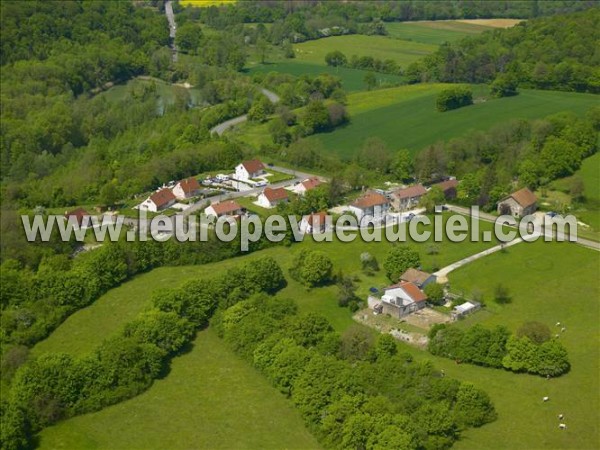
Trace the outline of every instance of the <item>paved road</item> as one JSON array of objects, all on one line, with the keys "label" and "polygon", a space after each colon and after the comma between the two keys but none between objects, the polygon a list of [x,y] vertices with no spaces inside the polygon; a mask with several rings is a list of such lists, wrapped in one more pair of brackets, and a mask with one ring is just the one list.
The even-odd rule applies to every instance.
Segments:
[{"label": "paved road", "polygon": [[[597,251],[600,251],[600,243],[586,239],[582,238],[578,236],[577,241],[572,242]],[[465,215],[470,216],[470,210],[467,208],[451,205],[445,205],[449,210]],[[494,223],[497,218],[497,216],[480,211],[479,216],[480,220]],[[561,232],[556,234],[556,238],[557,237],[564,241],[568,242],[568,236]],[[555,237],[550,230],[544,230],[544,236],[550,236]]]},{"label": "paved road", "polygon": [[522,238],[518,238],[507,243],[498,245],[458,261],[447,266],[433,273],[439,278],[442,278],[447,276],[450,272],[459,268],[465,265],[483,257],[494,253],[500,251],[505,248],[524,242]]},{"label": "paved road", "polygon": [[[221,135],[230,128],[234,126],[242,123],[248,120],[246,114],[223,122],[210,129],[211,134],[215,133]],[[264,88],[261,88],[261,92],[274,104],[278,103],[280,101],[280,97],[275,93]]]},{"label": "paved road", "polygon": [[172,60],[173,62],[177,62],[178,57],[177,53],[177,49],[175,44],[176,30],[176,24],[171,1],[165,1],[165,13],[168,20],[169,26],[169,35],[171,40]]}]

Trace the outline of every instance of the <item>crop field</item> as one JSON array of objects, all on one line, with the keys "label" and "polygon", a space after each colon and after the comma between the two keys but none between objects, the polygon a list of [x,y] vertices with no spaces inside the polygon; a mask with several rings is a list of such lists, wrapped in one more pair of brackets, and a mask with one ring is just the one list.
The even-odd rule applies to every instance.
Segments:
[{"label": "crop field", "polygon": [[493,28],[487,26],[461,22],[457,21],[421,21],[417,22],[400,22],[386,23],[386,29],[390,37],[428,44],[439,45],[445,42],[452,42],[467,36],[472,36],[478,34]]},{"label": "crop field", "polygon": [[238,0],[180,0],[181,6],[186,7],[186,6],[199,7],[219,6],[223,5],[232,4]]},{"label": "crop field", "polygon": [[331,51],[338,50],[345,54],[349,60],[352,55],[363,56],[369,56],[379,59],[392,59],[403,67],[437,50],[437,45],[393,39],[383,36],[347,35],[342,36],[335,36],[306,42],[294,45],[297,60],[318,64],[325,64],[325,55]]},{"label": "crop field", "polygon": [[[336,68],[327,66],[322,62],[321,64],[307,62],[295,59],[291,59],[272,63],[248,65],[247,71],[249,74],[274,72],[287,73],[297,76],[307,75],[314,76],[324,73],[328,73],[341,78],[344,90],[351,92],[364,90],[366,86],[364,82],[364,78],[368,71],[363,70],[339,67]],[[399,84],[402,80],[401,76],[396,75],[375,73],[379,84],[388,84],[392,85]]]},{"label": "crop field", "polygon": [[456,20],[458,22],[466,24],[477,25],[495,28],[509,28],[525,20],[523,19],[495,18],[497,19],[466,19]]},{"label": "crop field", "polygon": [[[581,115],[588,109],[597,104],[597,95],[552,91],[522,90],[518,96],[490,100],[452,111],[441,113],[435,110],[436,93],[441,89],[443,85],[433,85],[428,93],[423,90],[422,94],[412,98],[408,93],[406,98],[390,105],[390,96],[397,95],[402,96],[401,92],[412,92],[413,86],[406,86],[365,93],[352,94],[347,98],[351,119],[350,123],[331,132],[312,136],[308,139],[319,139],[328,151],[335,152],[345,157],[352,157],[367,137],[376,136],[382,139],[393,150],[405,148],[415,152],[439,140],[445,140],[462,135],[471,130],[486,130],[499,123],[518,118],[528,119],[541,118],[560,111],[572,111]],[[359,106],[353,114],[355,100]]]}]

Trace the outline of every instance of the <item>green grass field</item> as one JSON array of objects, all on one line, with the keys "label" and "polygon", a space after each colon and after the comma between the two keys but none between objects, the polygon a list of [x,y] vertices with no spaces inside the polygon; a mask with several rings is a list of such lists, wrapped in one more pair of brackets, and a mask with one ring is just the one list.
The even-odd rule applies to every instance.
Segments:
[{"label": "green grass field", "polygon": [[[382,139],[393,150],[407,148],[415,152],[439,140],[445,140],[463,135],[470,130],[486,130],[496,124],[519,118],[529,119],[540,118],[561,111],[572,111],[581,114],[591,107],[597,104],[598,98],[592,94],[586,94],[550,91],[522,90],[518,96],[487,101],[456,110],[443,113],[435,111],[436,93],[442,88],[438,85],[429,87],[429,92],[425,90],[413,98],[409,96],[403,100],[390,104],[390,97],[414,88],[412,85],[363,93],[351,94],[348,99],[348,107],[351,117],[350,123],[331,132],[312,136],[308,139],[320,139],[327,150],[350,158],[361,146],[366,138],[376,136]],[[357,108],[358,112],[353,113],[355,100],[359,104],[369,103],[368,107]]]},{"label": "green grass field", "polygon": [[119,84],[100,94],[111,101],[117,101],[121,100],[133,91],[138,90],[143,86],[155,85],[157,94],[160,100],[159,105],[170,105],[174,103],[178,91],[187,91],[192,104],[198,104],[201,99],[201,94],[199,90],[194,88],[188,89],[181,86],[173,85],[158,79],[144,79],[136,78],[128,81],[126,84]]},{"label": "green grass field", "polygon": [[[321,64],[305,62],[296,59],[292,59],[272,63],[248,65],[246,71],[251,75],[255,73],[266,73],[273,72],[288,73],[297,76],[305,75],[314,76],[324,73],[328,73],[341,78],[344,89],[349,92],[360,91],[366,89],[364,78],[368,71],[348,68],[335,68]],[[392,85],[399,84],[402,80],[400,76],[376,73],[379,84],[388,84]]]},{"label": "green grass field", "polygon": [[585,201],[579,205],[572,211],[581,221],[590,226],[589,230],[583,229],[582,237],[587,237],[599,240],[600,234],[600,153],[597,153],[592,156],[584,160],[580,169],[573,176],[557,180],[551,184],[551,188],[557,190],[559,195],[565,196],[567,203],[571,201],[569,193],[572,182],[575,177],[579,178],[583,181]]},{"label": "green grass field", "polygon": [[437,50],[437,45],[393,39],[383,36],[345,35],[309,41],[294,45],[297,60],[318,64],[325,64],[325,55],[331,51],[338,50],[345,54],[349,60],[352,55],[363,56],[370,56],[380,60],[391,59],[403,67]]},{"label": "green grass field", "polygon": [[479,34],[492,28],[486,26],[454,21],[422,21],[418,22],[400,22],[386,23],[385,27],[390,37],[398,39],[409,40],[416,42],[435,45],[439,45],[445,42],[452,42],[463,38],[464,37]]},{"label": "green grass field", "polygon": [[[597,280],[600,273],[598,253],[569,243],[550,243],[538,242],[533,244],[520,244],[509,249],[507,253],[496,253],[464,267],[449,275],[454,289],[463,289],[468,292],[475,288],[481,290],[488,305],[487,311],[475,315],[462,322],[461,327],[481,323],[487,326],[505,325],[514,331],[524,322],[533,320],[545,323],[560,334],[560,339],[568,350],[572,368],[569,373],[559,378],[550,380],[528,375],[518,375],[503,371],[456,364],[452,361],[443,363],[450,376],[471,380],[490,394],[499,414],[498,421],[478,429],[471,429],[455,447],[459,449],[493,448],[502,449],[592,449],[600,447],[599,412],[599,330],[598,326],[600,290]],[[504,306],[496,305],[492,299],[494,286],[499,283],[505,284],[512,296],[512,302]],[[557,414],[564,414],[568,429],[562,432],[558,428]],[[558,320],[568,329],[564,334],[554,325]],[[550,401],[544,404],[541,399],[549,395]],[[436,359],[435,364],[439,365],[441,360]]]},{"label": "green grass field", "polygon": [[96,413],[80,416],[44,430],[41,435],[39,448],[44,449],[212,449],[319,449],[318,443],[305,428],[298,412],[262,375],[244,361],[239,359],[213,331],[209,329],[199,333],[190,352],[174,360],[166,378],[156,381],[150,389],[139,396]]}]

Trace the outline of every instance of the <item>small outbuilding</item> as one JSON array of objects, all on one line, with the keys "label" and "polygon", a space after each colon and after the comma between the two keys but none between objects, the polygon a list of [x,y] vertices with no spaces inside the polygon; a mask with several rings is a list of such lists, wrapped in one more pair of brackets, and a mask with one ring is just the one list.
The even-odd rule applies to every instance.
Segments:
[{"label": "small outbuilding", "polygon": [[527,188],[523,188],[513,193],[499,201],[497,207],[498,214],[505,215],[510,215],[514,217],[522,217],[534,213],[537,209],[537,197]]}]

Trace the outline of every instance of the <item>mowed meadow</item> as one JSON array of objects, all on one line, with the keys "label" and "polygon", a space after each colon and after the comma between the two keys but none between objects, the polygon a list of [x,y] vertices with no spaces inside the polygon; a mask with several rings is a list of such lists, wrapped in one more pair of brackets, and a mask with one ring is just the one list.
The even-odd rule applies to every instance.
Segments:
[{"label": "mowed meadow", "polygon": [[[475,289],[482,290],[487,309],[462,322],[458,326],[506,324],[513,332],[526,320],[539,320],[552,326],[558,320],[563,321],[569,329],[561,338],[569,351],[572,369],[566,376],[550,380],[534,376],[472,366],[437,357],[403,344],[399,345],[419,359],[431,360],[451,377],[474,383],[490,394],[499,414],[498,421],[470,431],[455,446],[461,449],[597,448],[597,406],[592,397],[598,389],[598,333],[597,326],[599,291],[595,283],[598,273],[598,253],[575,245],[539,242],[535,244],[519,244],[507,250],[481,259],[449,275],[453,290],[461,290],[468,294]],[[40,448],[158,448],[158,442],[171,448],[211,448],[318,448],[288,401],[265,381],[258,372],[231,352],[210,328],[200,332],[189,350],[173,360],[167,376],[138,397],[95,413],[73,418],[46,429],[40,435]],[[74,314],[46,340],[36,346],[33,353],[60,351],[80,355],[90,351],[150,305],[152,291],[161,287],[176,286],[191,278],[207,278],[224,272],[233,266],[263,256],[273,256],[284,269],[289,284],[277,295],[294,299],[302,312],[317,312],[327,317],[337,331],[342,332],[353,323],[350,311],[338,306],[335,285],[308,290],[288,277],[292,256],[303,247],[319,249],[331,256],[335,269],[359,277],[358,296],[366,297],[369,287],[387,284],[383,271],[367,277],[360,270],[360,254],[368,250],[382,263],[392,243],[351,242],[316,243],[310,239],[291,248],[276,247],[245,256],[204,266],[161,268],[140,276],[109,292],[89,307]],[[490,247],[495,243],[442,243],[438,244],[439,254],[426,254],[427,243],[409,244],[420,251],[423,268],[443,266]],[[510,304],[499,306],[491,298],[496,283],[505,284],[513,297]],[[569,430],[560,432],[556,417],[560,412],[567,416]],[[490,229],[491,224],[481,223],[481,232]],[[550,403],[541,402],[542,396],[550,396]]]},{"label": "mowed meadow", "polygon": [[[327,150],[351,158],[368,137],[376,136],[383,140],[391,149],[407,148],[414,153],[435,142],[446,140],[466,134],[469,130],[486,130],[498,124],[515,119],[532,119],[541,118],[557,112],[570,111],[582,115],[590,108],[597,105],[599,99],[593,94],[521,89],[518,96],[485,100],[470,106],[447,112],[438,112],[435,107],[437,93],[444,88],[444,84],[428,85],[404,86],[348,95],[348,109],[351,117],[350,123],[331,132],[315,135],[308,138],[320,140]],[[477,102],[477,93],[473,94]]]}]

